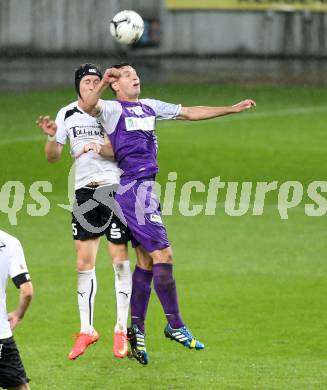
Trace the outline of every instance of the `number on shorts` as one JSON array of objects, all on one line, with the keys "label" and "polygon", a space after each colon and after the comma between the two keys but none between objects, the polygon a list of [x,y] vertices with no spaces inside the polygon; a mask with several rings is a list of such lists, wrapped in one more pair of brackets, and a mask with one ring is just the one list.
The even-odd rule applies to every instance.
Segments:
[{"label": "number on shorts", "polygon": [[76,236],[78,232],[77,231],[76,223],[72,223],[72,227],[73,235]]}]

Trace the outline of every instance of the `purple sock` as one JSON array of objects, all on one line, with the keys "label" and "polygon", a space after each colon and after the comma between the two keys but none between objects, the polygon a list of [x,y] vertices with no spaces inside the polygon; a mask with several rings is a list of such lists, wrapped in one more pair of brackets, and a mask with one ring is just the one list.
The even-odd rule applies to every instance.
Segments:
[{"label": "purple sock", "polygon": [[154,287],[163,308],[168,322],[174,329],[184,326],[184,324],[181,318],[179,313],[179,309],[177,293],[175,280],[173,278],[173,268],[172,264],[162,263],[158,263],[153,265],[153,273]]},{"label": "purple sock", "polygon": [[144,333],[144,323],[146,316],[149,301],[151,292],[151,284],[153,275],[152,271],[145,270],[141,268],[136,265],[132,278],[132,283],[131,308],[131,320],[132,324],[136,324],[142,333]]}]

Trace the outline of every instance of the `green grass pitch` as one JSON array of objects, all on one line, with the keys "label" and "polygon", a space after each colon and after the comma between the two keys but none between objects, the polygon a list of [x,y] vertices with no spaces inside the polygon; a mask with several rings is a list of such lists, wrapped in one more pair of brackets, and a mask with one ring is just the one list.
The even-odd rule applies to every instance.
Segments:
[{"label": "green grass pitch", "polygon": [[[35,288],[35,297],[28,314],[14,333],[34,390],[143,389],[147,390],[204,389],[327,389],[327,309],[326,217],[307,217],[304,212],[305,196],[299,206],[289,211],[289,220],[281,220],[276,205],[277,195],[268,196],[263,216],[253,216],[250,209],[243,217],[230,217],[224,210],[225,189],[220,192],[215,216],[185,217],[179,213],[178,204],[181,185],[190,180],[201,180],[207,188],[210,179],[219,175],[223,181],[276,181],[280,184],[288,180],[300,181],[305,189],[312,180],[326,180],[326,155],[327,91],[321,88],[287,87],[256,87],[189,85],[145,85],[143,96],[190,105],[227,105],[249,97],[257,100],[257,108],[251,112],[204,122],[167,122],[158,124],[160,174],[159,181],[164,184],[170,171],[178,172],[177,192],[173,215],[164,218],[174,250],[175,271],[182,315],[195,335],[206,344],[206,350],[197,352],[188,350],[164,338],[163,331],[166,322],[157,298],[152,294],[146,326],[150,364],[145,367],[130,359],[118,360],[112,356],[112,337],[115,314],[113,272],[102,241],[97,263],[98,289],[95,310],[95,326],[100,334],[100,341],[75,362],[68,361],[67,356],[73,341],[71,335],[80,329],[76,299],[75,256],[71,234],[69,213],[58,207],[57,203],[67,203],[67,173],[72,163],[67,149],[60,163],[50,165],[45,161],[43,153],[44,138],[34,124],[39,114],[54,115],[60,107],[74,99],[73,89],[54,91],[0,95],[1,113],[0,142],[0,186],[10,180],[21,180],[26,190],[22,209],[17,214],[17,226],[11,226],[5,213],[0,212],[0,228],[19,237],[23,244]],[[27,203],[34,203],[27,192],[35,180],[46,180],[52,183],[53,191],[46,195],[51,205],[50,213],[42,217],[30,217],[27,213]],[[13,309],[17,301],[17,292],[9,283],[8,309]],[[207,195],[200,193],[192,195],[192,202],[202,205]],[[131,249],[130,256],[134,265],[135,257]]]}]

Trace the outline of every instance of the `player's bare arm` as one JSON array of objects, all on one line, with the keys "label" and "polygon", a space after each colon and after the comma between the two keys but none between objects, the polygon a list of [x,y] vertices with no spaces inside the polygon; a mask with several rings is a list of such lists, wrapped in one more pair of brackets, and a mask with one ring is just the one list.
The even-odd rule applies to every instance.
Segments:
[{"label": "player's bare arm", "polygon": [[92,151],[100,155],[109,159],[114,160],[114,154],[112,146],[110,142],[103,145],[95,144],[97,143],[92,143],[86,144],[82,150],[76,157],[77,158],[81,156],[83,154]]},{"label": "player's bare arm", "polygon": [[79,158],[82,154],[92,151],[100,155],[113,161],[114,161],[114,154],[111,142],[110,141],[106,134],[104,137],[104,142],[106,142],[102,145],[95,143],[90,143],[86,144],[79,154],[74,158]]},{"label": "player's bare arm", "polygon": [[200,106],[186,107],[182,107],[181,111],[177,118],[181,120],[189,120],[194,121],[210,119],[218,117],[241,112],[249,109],[256,106],[255,100],[247,99],[236,104],[232,106],[218,107]]},{"label": "player's bare arm", "polygon": [[105,71],[102,79],[94,90],[89,93],[83,100],[79,102],[79,104],[83,110],[93,116],[96,116],[100,112],[101,108],[99,103],[99,99],[100,99],[103,93],[108,87],[109,85],[118,80],[122,73],[118,69],[110,68]]},{"label": "player's bare arm", "polygon": [[49,135],[45,147],[45,154],[47,159],[50,163],[55,162],[60,158],[63,146],[61,144],[57,143],[55,139],[55,135],[57,130],[57,126],[54,120],[53,120],[48,116],[40,116],[36,122],[37,126],[41,129],[44,134]]},{"label": "player's bare arm", "polygon": [[33,287],[32,282],[29,281],[24,283],[20,285],[20,291],[19,304],[16,310],[10,313],[8,313],[8,321],[10,322],[10,326],[12,330],[14,329],[20,320],[22,320],[29,306],[32,299],[33,293]]}]

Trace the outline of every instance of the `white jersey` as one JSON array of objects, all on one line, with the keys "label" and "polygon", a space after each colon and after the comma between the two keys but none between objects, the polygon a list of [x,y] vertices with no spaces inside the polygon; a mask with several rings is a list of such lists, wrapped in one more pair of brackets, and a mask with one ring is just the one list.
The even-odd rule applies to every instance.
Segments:
[{"label": "white jersey", "polygon": [[[57,130],[56,135],[56,141],[61,144],[66,144],[68,137],[70,142],[71,155],[74,157],[80,153],[86,144],[91,143],[95,143],[103,145],[105,141],[104,136],[105,132],[99,121],[85,112],[78,106],[78,102],[76,101],[60,109],[58,113],[56,119]],[[116,163],[92,151],[81,155],[76,159],[75,172],[75,190],[83,187],[90,183],[95,182],[102,185],[119,184],[120,171]]]},{"label": "white jersey", "polygon": [[0,339],[3,339],[11,337],[12,333],[9,322],[7,318],[6,297],[6,291],[7,281],[9,277],[14,279],[16,286],[19,285],[18,279],[26,281],[30,280],[22,247],[18,239],[0,230]]}]

